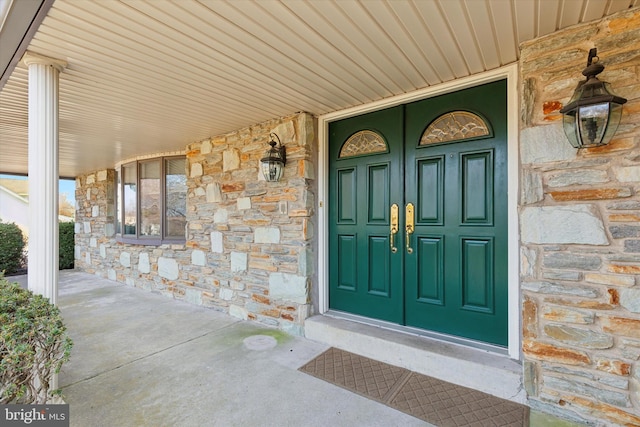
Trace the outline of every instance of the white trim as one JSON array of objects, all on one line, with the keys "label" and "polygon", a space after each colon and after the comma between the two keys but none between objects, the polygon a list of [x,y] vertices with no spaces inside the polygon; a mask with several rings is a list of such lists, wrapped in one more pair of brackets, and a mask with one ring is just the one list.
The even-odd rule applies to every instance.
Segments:
[{"label": "white trim", "polygon": [[325,118],[325,116],[318,117],[318,139],[319,155],[318,160],[319,164],[318,177],[318,280],[318,308],[321,315],[327,312],[329,307],[328,260],[328,215],[326,207],[326,201],[328,198],[328,125],[330,120]]},{"label": "white trim", "polygon": [[0,32],[1,32],[3,28],[14,2],[14,0],[0,0]]},{"label": "white trim", "polygon": [[519,183],[518,104],[518,64],[514,63],[495,70],[459,79],[436,86],[397,96],[368,104],[326,114],[318,117],[319,164],[318,177],[318,210],[319,222],[318,261],[319,311],[322,315],[328,311],[328,214],[326,208],[328,197],[328,127],[330,122],[394,106],[428,98],[507,78],[507,114],[508,126],[507,130],[508,148],[508,290],[508,354],[513,359],[520,359],[520,350],[521,346],[520,331],[519,248],[519,233],[517,204]]},{"label": "white trim", "polygon": [[141,155],[130,158],[117,162],[114,167],[116,169],[125,164],[141,160],[153,159],[161,157],[165,157],[178,156],[186,155],[186,150],[176,150],[172,151],[169,151],[157,153]]},{"label": "white trim", "polygon": [[68,65],[66,61],[52,58],[35,53],[36,52],[27,51],[23,56],[22,60],[27,67],[33,64],[37,64],[54,67],[58,72],[62,72]]},{"label": "white trim", "polygon": [[519,228],[518,205],[519,177],[519,103],[518,80],[518,67],[516,63],[505,68],[507,80],[507,130],[508,152],[507,170],[508,190],[507,212],[508,218],[508,320],[509,324],[508,335],[508,350],[510,358],[519,360],[521,356],[521,329],[519,271],[520,262],[519,253]]}]

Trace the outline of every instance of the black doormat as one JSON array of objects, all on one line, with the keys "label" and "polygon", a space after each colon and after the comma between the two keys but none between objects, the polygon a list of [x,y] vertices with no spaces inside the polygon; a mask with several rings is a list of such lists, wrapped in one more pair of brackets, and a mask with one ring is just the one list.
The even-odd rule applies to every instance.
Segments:
[{"label": "black doormat", "polygon": [[525,427],[529,426],[529,410],[527,406],[506,400],[475,390],[460,386],[334,348],[331,348],[300,368],[301,371],[387,405],[440,427],[485,426],[502,426]]}]

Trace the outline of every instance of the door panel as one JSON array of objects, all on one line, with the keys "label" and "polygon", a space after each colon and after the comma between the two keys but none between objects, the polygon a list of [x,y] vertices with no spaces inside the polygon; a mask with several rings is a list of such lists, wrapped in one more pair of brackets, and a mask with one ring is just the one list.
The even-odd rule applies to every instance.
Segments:
[{"label": "door panel", "polygon": [[416,221],[423,224],[443,225],[443,211],[444,177],[443,173],[444,169],[444,158],[440,156],[435,158],[426,158],[419,161],[417,166],[418,170],[417,189],[418,200],[417,204],[418,208]]},{"label": "door panel", "polygon": [[384,225],[388,224],[390,208],[389,195],[388,191],[375,191],[378,189],[384,189],[389,188],[389,163],[379,165],[368,165],[368,172],[367,190],[368,196],[368,224],[380,224]]},{"label": "door panel", "polygon": [[444,259],[443,255],[444,241],[444,236],[423,236],[418,239],[417,246],[418,268],[418,277],[417,300],[422,303],[426,303],[440,305],[444,305],[444,279],[443,275],[444,269]]},{"label": "door panel", "polygon": [[357,282],[357,251],[356,236],[342,234],[337,236],[337,280],[336,284],[338,289],[349,291],[355,291]]},{"label": "door panel", "polygon": [[494,186],[493,177],[493,150],[481,152],[461,155],[462,193],[462,224],[479,224],[492,225],[493,219],[493,190]]},{"label": "door panel", "polygon": [[338,215],[337,220],[339,224],[355,224],[357,215],[357,205],[356,201],[357,187],[357,180],[355,168],[337,170],[338,187],[337,185]]},{"label": "door panel", "polygon": [[389,266],[387,262],[380,262],[388,259],[389,243],[387,236],[369,236],[369,244],[368,263],[369,269],[368,273],[369,281],[368,294],[386,297],[390,297],[390,288],[391,278],[389,274]]},{"label": "door panel", "polygon": [[490,239],[483,239],[465,238],[461,238],[462,256],[462,282],[463,294],[462,309],[481,312],[490,314],[494,313],[493,307],[494,299],[493,293],[494,289],[493,266],[495,261],[493,255],[493,241]]}]

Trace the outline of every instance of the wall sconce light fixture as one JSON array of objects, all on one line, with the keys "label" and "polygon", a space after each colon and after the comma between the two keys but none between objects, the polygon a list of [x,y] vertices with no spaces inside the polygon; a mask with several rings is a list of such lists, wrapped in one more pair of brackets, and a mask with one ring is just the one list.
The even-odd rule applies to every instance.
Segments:
[{"label": "wall sconce light fixture", "polygon": [[598,63],[597,49],[593,48],[589,52],[587,66],[582,73],[587,79],[579,83],[568,105],[560,110],[563,115],[563,123],[564,131],[571,145],[576,148],[604,145],[608,143],[613,136],[620,122],[622,111],[622,106],[627,100],[611,93],[606,82],[600,81],[596,76],[602,72],[605,67]]},{"label": "wall sconce light fixture", "polygon": [[273,182],[279,181],[283,173],[286,162],[286,151],[285,146],[283,146],[277,134],[270,132],[268,144],[272,147],[266,151],[265,155],[261,160],[262,173],[266,181]]}]

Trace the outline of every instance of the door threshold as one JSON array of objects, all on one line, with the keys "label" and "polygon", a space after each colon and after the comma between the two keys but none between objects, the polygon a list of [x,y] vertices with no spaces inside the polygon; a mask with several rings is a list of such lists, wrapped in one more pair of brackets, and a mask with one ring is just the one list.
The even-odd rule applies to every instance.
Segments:
[{"label": "door threshold", "polygon": [[[444,341],[441,334],[432,335],[413,328],[406,328],[384,322],[373,322],[369,319],[336,311],[331,311],[324,314],[311,317],[305,320],[305,336],[309,339],[334,347],[459,385],[481,391],[498,397],[520,403],[526,403],[526,394],[522,385],[522,366],[520,362],[509,358],[503,348],[497,347],[502,353],[495,352],[496,346],[490,346],[492,350],[469,345],[469,339],[458,342]],[[475,341],[471,344],[482,344]]]},{"label": "door threshold", "polygon": [[459,345],[485,351],[499,355],[508,356],[508,349],[504,347],[492,344],[461,337],[455,336],[397,324],[376,319],[369,318],[340,311],[334,310],[328,310],[324,315],[339,319],[343,319],[356,322],[379,327],[403,333]]}]

